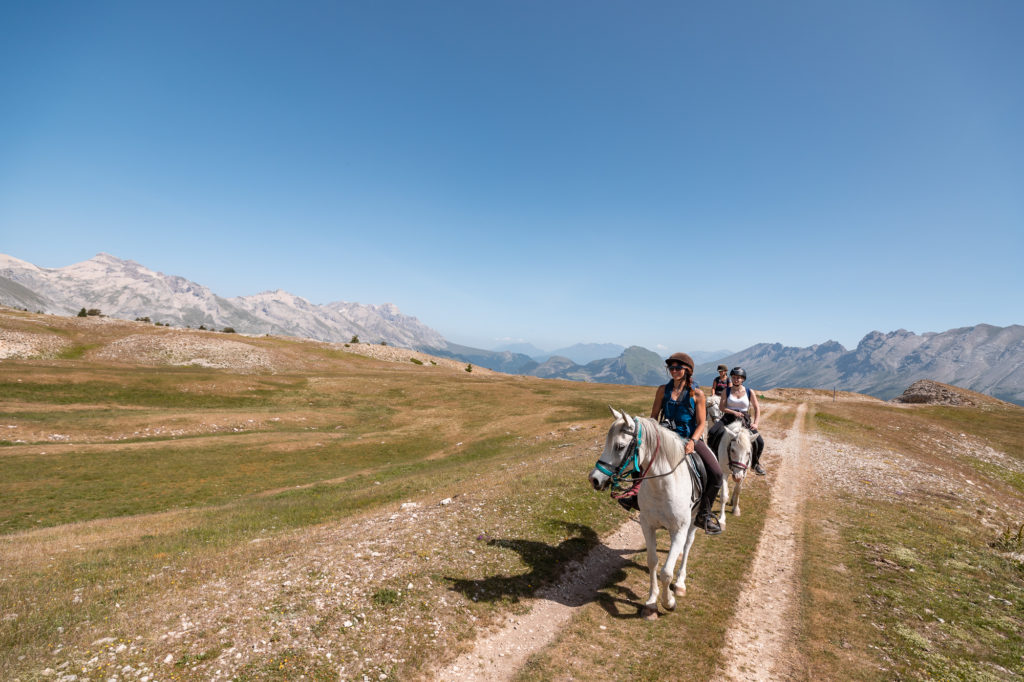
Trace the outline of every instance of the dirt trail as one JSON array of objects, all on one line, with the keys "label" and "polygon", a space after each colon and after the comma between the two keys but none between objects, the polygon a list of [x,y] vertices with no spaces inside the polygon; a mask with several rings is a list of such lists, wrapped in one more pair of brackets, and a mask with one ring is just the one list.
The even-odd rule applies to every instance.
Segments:
[{"label": "dirt trail", "polygon": [[594,594],[606,584],[612,574],[627,563],[627,558],[645,549],[644,537],[639,524],[631,520],[623,525],[600,546],[591,551],[582,563],[574,563],[557,584],[538,593],[537,602],[528,614],[511,618],[503,628],[478,640],[473,650],[462,656],[436,676],[437,680],[447,682],[471,680],[492,681],[511,679],[529,656],[551,642],[579,608],[593,599]]},{"label": "dirt trail", "polygon": [[[770,506],[753,565],[751,582],[741,595],[723,652],[722,662],[716,674],[718,680],[758,680],[791,679],[796,663],[791,630],[798,597],[799,535],[804,496],[804,481],[794,473],[803,467],[803,423],[807,405],[800,404],[790,435],[765,455],[772,486]],[[474,649],[437,674],[435,679],[444,682],[470,680],[498,681],[511,679],[529,656],[552,641],[579,608],[586,604],[628,557],[645,550],[644,539],[639,524],[632,520],[623,525],[580,564],[574,565],[556,585],[538,594],[537,602],[527,615],[510,618],[503,628],[477,640]]]},{"label": "dirt trail", "polygon": [[774,478],[769,507],[752,566],[750,581],[740,596],[736,612],[730,625],[715,680],[766,680],[795,679],[797,662],[793,643],[799,592],[799,581],[801,516],[806,492],[805,478],[797,472],[808,470],[804,463],[803,426],[807,406],[805,402],[799,406],[792,430],[768,463],[771,468],[769,475]]}]

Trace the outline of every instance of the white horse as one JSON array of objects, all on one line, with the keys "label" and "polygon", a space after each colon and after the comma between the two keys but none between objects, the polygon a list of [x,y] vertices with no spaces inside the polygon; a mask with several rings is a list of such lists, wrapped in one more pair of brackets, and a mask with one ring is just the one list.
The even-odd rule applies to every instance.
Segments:
[{"label": "white horse", "polygon": [[723,412],[720,407],[720,397],[712,393],[712,394],[706,396],[706,428],[705,433],[717,422],[722,418]]},{"label": "white horse", "polygon": [[729,476],[723,475],[721,492],[721,507],[719,517],[719,524],[724,532],[725,522],[726,499],[731,506],[733,515],[737,516],[741,515],[739,503],[740,492],[747,469],[751,466],[752,454],[752,435],[740,419],[726,425],[718,446],[717,456],[721,469],[724,475],[730,469],[732,479],[735,484],[731,498],[729,498]]},{"label": "white horse", "polygon": [[[650,578],[650,590],[642,615],[649,620],[657,619],[659,595],[662,607],[671,612],[676,606],[675,596],[684,596],[688,554],[694,539],[696,527],[692,522],[694,508],[693,481],[686,461],[683,441],[670,430],[662,427],[653,419],[631,416],[610,408],[615,419],[606,437],[605,447],[589,478],[594,490],[605,490],[613,480],[632,483],[629,472],[637,469],[643,475],[639,487],[639,520],[645,537]],[[656,571],[658,564],[656,532],[660,527],[669,530],[671,543],[667,558],[660,572]],[[673,582],[673,571],[681,554],[682,560],[677,579]]]}]

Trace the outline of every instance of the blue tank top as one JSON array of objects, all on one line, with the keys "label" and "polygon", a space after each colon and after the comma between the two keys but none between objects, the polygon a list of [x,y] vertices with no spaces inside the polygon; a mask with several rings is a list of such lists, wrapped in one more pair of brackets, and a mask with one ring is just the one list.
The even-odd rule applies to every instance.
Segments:
[{"label": "blue tank top", "polygon": [[688,388],[684,389],[678,401],[671,400],[673,382],[669,381],[665,386],[662,408],[663,420],[668,422],[669,427],[684,438],[689,438],[696,426],[695,411],[695,401]]}]

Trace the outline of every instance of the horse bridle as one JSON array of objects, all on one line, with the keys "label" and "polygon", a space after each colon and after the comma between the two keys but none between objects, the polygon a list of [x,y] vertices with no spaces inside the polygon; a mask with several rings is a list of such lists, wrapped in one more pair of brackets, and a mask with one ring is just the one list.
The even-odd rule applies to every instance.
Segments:
[{"label": "horse bridle", "polygon": [[[738,471],[746,471],[749,466],[733,459],[733,446],[738,436],[734,436],[732,440],[730,441],[728,450],[729,466],[733,473],[738,473]],[[741,428],[745,428],[742,425]]]},{"label": "horse bridle", "polygon": [[639,454],[642,443],[642,428],[638,420],[634,419],[635,432],[624,450],[624,454],[617,469],[613,470],[614,464],[598,459],[595,464],[595,468],[610,478],[613,486],[619,486],[622,480],[628,477],[632,478],[633,473],[640,473]]}]

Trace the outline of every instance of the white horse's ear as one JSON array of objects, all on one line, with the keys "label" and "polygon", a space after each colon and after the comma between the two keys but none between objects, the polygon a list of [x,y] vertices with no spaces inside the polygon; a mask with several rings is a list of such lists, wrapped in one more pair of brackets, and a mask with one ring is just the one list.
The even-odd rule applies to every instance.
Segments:
[{"label": "white horse's ear", "polygon": [[615,417],[616,422],[624,418],[624,415],[609,405],[609,409],[614,417]]}]

